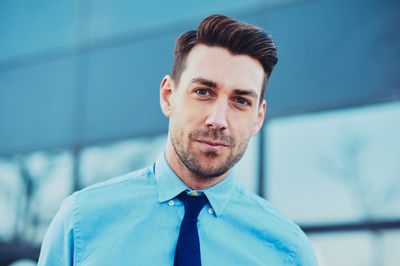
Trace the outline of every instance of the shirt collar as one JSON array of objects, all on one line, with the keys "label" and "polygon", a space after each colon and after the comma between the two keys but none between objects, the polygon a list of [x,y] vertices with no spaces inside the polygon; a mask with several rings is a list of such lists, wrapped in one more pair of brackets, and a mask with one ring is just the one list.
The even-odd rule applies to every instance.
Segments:
[{"label": "shirt collar", "polygon": [[155,163],[155,177],[157,185],[158,194],[158,198],[159,202],[163,202],[171,199],[175,197],[183,191],[189,188],[176,176],[176,175],[170,167],[167,162],[165,156],[165,152],[162,152]]},{"label": "shirt collar", "polygon": [[[159,202],[167,201],[175,197],[183,191],[190,190],[173,171],[168,164],[165,156],[165,152],[162,152],[155,163],[155,177],[157,185],[158,194],[158,198]],[[222,212],[228,203],[231,197],[235,184],[235,179],[232,169],[228,176],[223,180],[217,184],[202,191],[206,195],[211,206],[214,210],[215,215],[218,217]]]},{"label": "shirt collar", "polygon": [[215,185],[204,190],[203,191],[206,195],[217,217],[222,213],[227,204],[228,204],[232,194],[235,186],[234,169],[232,169],[228,176],[223,180]]}]

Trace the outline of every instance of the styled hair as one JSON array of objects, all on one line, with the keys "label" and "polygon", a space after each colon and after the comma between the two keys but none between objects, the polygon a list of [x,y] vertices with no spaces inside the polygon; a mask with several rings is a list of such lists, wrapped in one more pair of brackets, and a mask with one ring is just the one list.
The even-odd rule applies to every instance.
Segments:
[{"label": "styled hair", "polygon": [[171,76],[177,87],[185,67],[186,59],[190,51],[197,44],[204,44],[210,46],[216,46],[226,48],[233,54],[242,55],[247,55],[259,61],[264,69],[265,77],[262,85],[261,92],[260,102],[263,100],[268,79],[272,71],[278,60],[276,43],[269,33],[262,28],[239,21],[224,15],[211,15],[201,21],[197,29],[189,31],[183,34],[176,40],[174,52],[174,64],[171,72]]}]

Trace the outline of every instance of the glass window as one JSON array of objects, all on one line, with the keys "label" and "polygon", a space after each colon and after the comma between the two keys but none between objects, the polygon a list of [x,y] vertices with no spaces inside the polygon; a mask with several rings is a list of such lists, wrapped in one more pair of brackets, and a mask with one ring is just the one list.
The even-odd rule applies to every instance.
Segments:
[{"label": "glass window", "polygon": [[267,194],[272,203],[296,221],[303,224],[326,222],[394,218],[400,216],[400,182],[398,182],[400,175],[400,141],[399,137],[400,129],[400,102],[389,103],[334,111],[300,115],[272,120],[268,125],[266,137],[267,163]]},{"label": "glass window", "polygon": [[400,254],[398,251],[400,248],[400,230],[390,230],[383,232],[357,232],[337,233],[315,234],[311,235],[310,239],[317,253],[319,264],[321,266],[339,265],[346,266],[374,266],[378,265],[387,266],[397,266],[400,259]]},{"label": "glass window", "polygon": [[166,136],[165,134],[153,137],[146,137],[123,140],[107,144],[101,144],[88,147],[82,151],[81,162],[81,186],[84,187],[114,177],[151,165],[152,165],[164,148],[166,141]]},{"label": "glass window", "polygon": [[35,244],[40,243],[50,221],[59,207],[63,199],[72,192],[72,186],[71,181],[73,161],[71,152],[65,151],[50,151],[44,152],[40,151],[24,155],[15,155],[9,158],[0,158],[0,218],[0,239],[6,241],[25,242]]}]

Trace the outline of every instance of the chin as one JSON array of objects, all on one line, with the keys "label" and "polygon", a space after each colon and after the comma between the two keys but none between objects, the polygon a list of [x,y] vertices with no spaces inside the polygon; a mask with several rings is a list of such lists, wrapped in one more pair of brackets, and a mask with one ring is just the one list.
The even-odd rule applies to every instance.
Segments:
[{"label": "chin", "polygon": [[207,161],[206,163],[202,165],[197,167],[194,172],[200,176],[205,178],[208,179],[215,178],[220,176],[226,173],[229,169],[225,164],[221,165],[222,164],[213,164],[211,160],[209,163]]}]

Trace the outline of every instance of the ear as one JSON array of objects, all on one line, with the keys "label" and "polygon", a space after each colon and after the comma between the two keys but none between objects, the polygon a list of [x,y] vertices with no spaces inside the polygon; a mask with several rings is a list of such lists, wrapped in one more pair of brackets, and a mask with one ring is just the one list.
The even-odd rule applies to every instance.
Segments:
[{"label": "ear", "polygon": [[259,108],[257,116],[256,122],[251,135],[253,136],[257,134],[262,127],[264,122],[266,107],[266,102],[267,101],[263,100],[259,107]]},{"label": "ear", "polygon": [[160,103],[161,109],[163,113],[166,117],[170,117],[171,115],[171,106],[172,106],[171,102],[173,91],[173,82],[172,78],[168,75],[166,75],[163,79],[160,86]]}]

